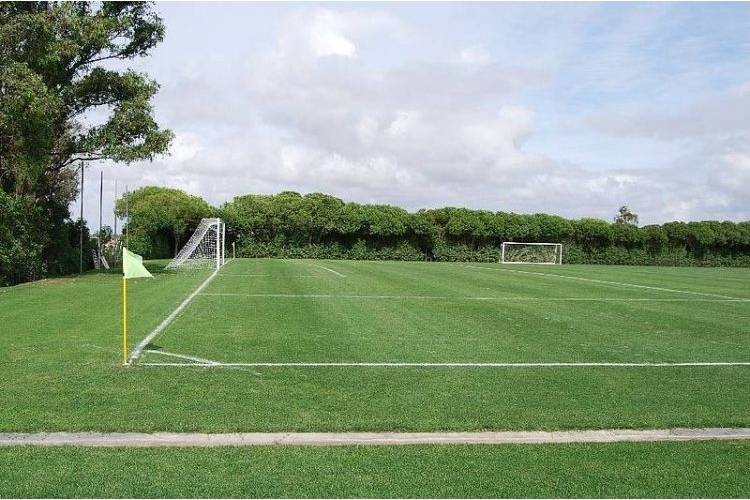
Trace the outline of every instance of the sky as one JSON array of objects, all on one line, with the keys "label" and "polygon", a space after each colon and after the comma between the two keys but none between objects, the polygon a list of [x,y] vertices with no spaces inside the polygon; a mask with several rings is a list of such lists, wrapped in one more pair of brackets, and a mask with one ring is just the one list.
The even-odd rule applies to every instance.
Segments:
[{"label": "sky", "polygon": [[[519,213],[547,213],[574,219],[593,216],[610,222],[623,204],[639,216],[640,226],[674,221],[750,219],[750,2],[156,2],[155,9],[166,25],[166,38],[147,58],[129,61],[126,66],[146,74],[162,86],[153,100],[156,121],[176,134],[168,156],[128,165],[92,161],[86,169],[83,215],[93,229],[99,222],[99,177],[103,171],[103,224],[112,226],[114,197],[147,185],[178,188],[218,206],[240,195],[323,192],[350,202],[396,205],[410,211],[451,206]],[[70,206],[73,217],[79,217],[79,199]]]}]

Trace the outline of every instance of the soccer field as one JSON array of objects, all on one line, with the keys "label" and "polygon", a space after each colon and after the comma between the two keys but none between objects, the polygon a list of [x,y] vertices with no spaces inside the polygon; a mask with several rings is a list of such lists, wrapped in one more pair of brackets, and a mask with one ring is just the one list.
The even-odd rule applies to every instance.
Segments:
[{"label": "soccer field", "polygon": [[561,371],[589,371],[594,367],[618,366],[654,370],[656,366],[683,367],[686,375],[702,372],[710,377],[711,366],[737,367],[739,371],[750,369],[749,340],[750,294],[746,272],[732,270],[525,266],[396,262],[329,262],[265,260],[237,260],[223,268],[173,322],[169,323],[136,362],[145,366],[277,367],[335,367],[354,373],[361,367],[381,368],[406,367],[449,370],[456,376],[469,371],[518,368]]},{"label": "soccer field", "polygon": [[129,366],[121,367],[120,278],[116,273],[86,275],[0,290],[0,325],[5,348],[0,355],[0,376],[4,380],[0,432],[107,431],[127,432],[445,431],[708,427],[750,427],[750,269],[569,266],[516,266],[487,264],[276,260],[231,260],[206,284],[213,271],[163,272],[163,263],[149,263],[156,278],[129,281],[130,354],[140,351]]},{"label": "soccer field", "polygon": [[[423,432],[446,431],[750,427],[750,269],[665,268],[237,259],[230,262],[211,278],[213,270],[163,271],[164,262],[147,263],[156,279],[129,280],[130,366],[121,366],[120,277],[117,273],[94,273],[0,289],[0,433],[101,432]],[[747,497],[748,441],[552,445],[442,445],[394,447],[306,447],[183,449],[98,449],[71,447],[12,447],[0,449],[1,462],[14,465],[0,469],[0,489],[9,496],[174,497],[347,497],[698,496]]]},{"label": "soccer field", "polygon": [[272,387],[275,420],[260,427],[275,430],[458,430],[552,428],[621,428],[747,425],[750,406],[750,290],[747,270],[565,266],[516,266],[484,264],[275,260],[235,260],[222,269],[193,301],[146,346],[131,368],[156,370],[178,379],[185,376],[240,380],[263,400],[265,387]]}]

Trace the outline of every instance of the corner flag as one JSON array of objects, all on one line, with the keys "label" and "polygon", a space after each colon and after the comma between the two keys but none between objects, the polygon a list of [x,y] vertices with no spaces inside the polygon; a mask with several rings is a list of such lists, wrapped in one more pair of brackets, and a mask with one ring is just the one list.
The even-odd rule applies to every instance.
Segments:
[{"label": "corner flag", "polygon": [[123,266],[123,278],[127,279],[143,277],[153,277],[151,273],[142,265],[143,258],[140,255],[130,252],[127,248],[123,247],[123,254],[122,258]]},{"label": "corner flag", "polygon": [[123,265],[122,288],[123,319],[122,323],[123,327],[123,365],[128,365],[127,356],[127,280],[134,278],[149,277],[153,278],[152,274],[143,266],[143,260],[141,256],[131,252],[127,248],[123,247],[123,252],[122,259]]}]

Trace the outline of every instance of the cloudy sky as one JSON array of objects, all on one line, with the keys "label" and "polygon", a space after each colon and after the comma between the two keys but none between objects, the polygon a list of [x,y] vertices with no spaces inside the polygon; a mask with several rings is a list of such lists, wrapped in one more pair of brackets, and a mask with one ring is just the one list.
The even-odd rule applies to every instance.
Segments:
[{"label": "cloudy sky", "polygon": [[[595,217],[610,220],[624,203],[640,216],[641,225],[680,220],[750,220],[750,3],[374,2],[158,2],[155,7],[166,23],[166,38],[148,58],[128,64],[159,82],[162,87],[154,102],[157,119],[176,134],[170,156],[128,166],[93,162],[87,170],[84,215],[92,228],[98,224],[99,171],[104,171],[104,224],[113,225],[112,207],[117,179],[118,192],[147,185],[175,187],[200,196],[216,207],[242,194],[274,194],[286,190],[327,193],[351,202],[392,204],[411,210],[452,206],[522,213],[550,213],[570,218]],[[77,217],[80,202],[70,206]]]}]

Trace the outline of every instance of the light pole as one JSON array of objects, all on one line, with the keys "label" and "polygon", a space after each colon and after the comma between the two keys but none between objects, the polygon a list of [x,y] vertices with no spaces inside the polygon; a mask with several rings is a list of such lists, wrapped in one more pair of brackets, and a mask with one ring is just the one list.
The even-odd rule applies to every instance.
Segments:
[{"label": "light pole", "polygon": [[83,218],[84,196],[84,164],[81,160],[80,164],[81,176],[80,194],[81,200],[80,212],[79,227],[79,274],[83,274]]}]

